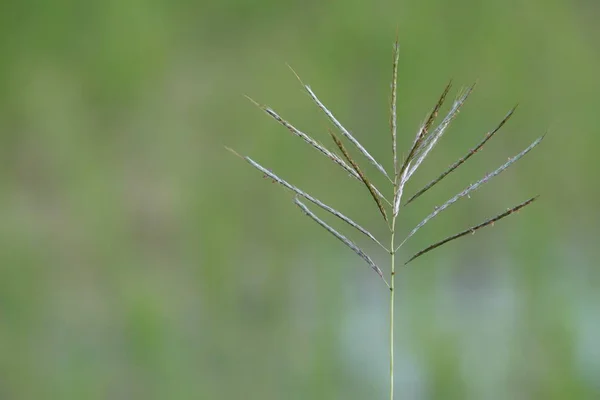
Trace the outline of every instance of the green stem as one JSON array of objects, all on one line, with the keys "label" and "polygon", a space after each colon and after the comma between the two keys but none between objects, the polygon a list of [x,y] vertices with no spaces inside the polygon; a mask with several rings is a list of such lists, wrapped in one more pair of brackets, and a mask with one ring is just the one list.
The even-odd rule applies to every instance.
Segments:
[{"label": "green stem", "polygon": [[394,400],[394,299],[395,263],[395,250],[394,245],[395,223],[396,218],[392,216],[391,239],[390,251],[391,255],[391,267],[390,290],[390,400]]}]

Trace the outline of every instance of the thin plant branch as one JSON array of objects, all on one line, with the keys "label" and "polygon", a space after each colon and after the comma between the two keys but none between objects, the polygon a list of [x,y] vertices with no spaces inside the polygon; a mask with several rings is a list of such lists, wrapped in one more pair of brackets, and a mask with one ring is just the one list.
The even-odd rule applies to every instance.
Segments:
[{"label": "thin plant branch", "polygon": [[369,265],[379,276],[389,288],[389,284],[384,277],[381,270],[368,255],[355,244],[326,223],[309,210],[307,206],[305,205],[296,197],[294,200],[295,203],[304,213],[329,232],[351,249]]},{"label": "thin plant branch", "polygon": [[392,72],[391,94],[390,105],[390,128],[392,139],[392,150],[393,156],[394,176],[396,177],[398,172],[397,153],[397,80],[399,56],[399,50],[398,35],[394,44]]},{"label": "thin plant branch", "polygon": [[452,85],[452,81],[450,81],[445,88],[435,106],[419,129],[416,135],[411,148],[401,167],[398,171],[395,177],[395,185],[393,205],[393,215],[397,216],[399,212],[404,187],[410,176],[410,170],[417,153],[423,142],[426,138],[430,128],[438,114]]},{"label": "thin plant branch", "polygon": [[493,135],[501,129],[501,128],[508,120],[513,114],[516,108],[516,106],[509,111],[509,112],[499,124],[493,131],[488,132],[478,145],[471,149],[469,151],[466,155],[454,163],[449,168],[436,178],[413,195],[410,199],[406,201],[405,205],[410,203],[438,183],[449,174],[455,170],[472,156],[480,150]]},{"label": "thin plant branch", "polygon": [[504,164],[494,171],[488,174],[483,178],[475,183],[470,185],[465,189],[454,196],[444,203],[442,206],[438,207],[414,228],[398,247],[400,247],[422,227],[428,222],[461,198],[466,196],[501,173],[514,163],[524,156],[541,142],[545,135],[535,140],[534,142],[519,154],[511,158]]},{"label": "thin plant branch", "polygon": [[287,189],[293,192],[325,210],[348,224],[362,233],[388,252],[390,251],[378,240],[369,232],[351,219],[340,212],[336,210],[298,188],[290,184],[269,170],[260,165],[249,157],[240,155],[230,148],[226,147],[226,149],[230,151],[237,156],[247,161],[252,166],[260,171],[271,179]]},{"label": "thin plant branch", "polygon": [[396,182],[408,168],[414,157],[417,151],[421,145],[427,134],[431,125],[432,125],[439,112],[452,85],[452,81],[450,81],[445,88],[438,101],[428,116],[426,120],[421,126],[414,139],[413,144],[398,173],[396,177]]},{"label": "thin plant branch", "polygon": [[419,257],[449,242],[469,234],[475,234],[476,231],[487,226],[493,226],[495,222],[505,217],[517,212],[521,209],[535,201],[540,196],[538,195],[514,207],[513,207],[502,213],[475,226],[469,228],[465,230],[448,237],[425,248],[413,255],[409,260],[405,262],[405,265]]},{"label": "thin plant branch", "polygon": [[353,160],[341,141],[335,134],[333,131],[329,130],[329,132],[333,140],[340,150],[346,159],[352,166],[358,174],[365,185],[369,191],[377,205],[381,214],[386,222],[388,222],[387,214],[384,207],[376,193],[373,188],[373,186],[355,161]]},{"label": "thin plant branch", "polygon": [[[338,156],[334,153],[330,151],[321,144],[307,134],[299,130],[283,118],[271,108],[257,102],[248,96],[245,97],[287,129],[294,135],[301,138],[305,142],[327,157],[343,169],[353,177],[359,181],[363,181],[355,170],[348,165]],[[391,205],[390,201],[386,199],[384,195],[375,187],[373,185],[373,189],[377,195],[387,203]]]},{"label": "thin plant branch", "polygon": [[389,179],[391,179],[381,164],[376,161],[375,159],[346,128],[338,121],[330,110],[321,102],[313,91],[308,85],[304,84],[292,68],[292,71],[296,76],[313,101],[325,114],[331,122],[341,133],[345,137],[372,163],[375,167]]},{"label": "thin plant branch", "polygon": [[444,119],[436,129],[422,141],[420,146],[417,152],[419,155],[415,157],[416,160],[411,167],[406,179],[408,180],[418,168],[441,137],[454,118],[457,116],[462,106],[465,102],[474,88],[475,84],[466,90],[466,92],[455,101],[452,108]]}]

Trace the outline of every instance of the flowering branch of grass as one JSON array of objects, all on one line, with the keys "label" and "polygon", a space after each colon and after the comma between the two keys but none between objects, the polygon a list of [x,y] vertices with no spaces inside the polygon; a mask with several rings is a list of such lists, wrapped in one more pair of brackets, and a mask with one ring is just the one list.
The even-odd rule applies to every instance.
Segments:
[{"label": "flowering branch of grass", "polygon": [[540,196],[536,196],[500,214],[477,225],[446,238],[427,247],[413,255],[409,260],[405,262],[405,265],[417,258],[451,241],[469,234],[475,234],[476,231],[487,226],[493,226],[495,222],[505,217],[517,212],[521,209],[535,201]]},{"label": "flowering branch of grass", "polygon": [[303,83],[297,73],[292,69],[293,72],[311,98],[315,103],[325,114],[331,122],[340,132],[344,136],[382,173],[389,179],[390,179],[388,174],[380,163],[378,163],[375,159],[346,128],[337,120],[333,114],[318,98],[311,88],[307,85]]},{"label": "flowering branch of grass", "polygon": [[452,85],[452,81],[450,81],[444,90],[436,104],[426,120],[426,122],[421,125],[416,135],[411,148],[401,167],[395,176],[396,188],[394,195],[394,207],[393,214],[397,215],[400,207],[404,186],[410,177],[409,173],[411,165],[417,152],[424,140],[430,128],[438,114]]},{"label": "flowering branch of grass", "polygon": [[273,180],[289,190],[304,198],[342,220],[365,235],[388,252],[390,251],[375,238],[372,234],[355,222],[340,212],[327,205],[305,192],[290,184],[256,162],[249,157],[245,157],[240,155],[232,149],[225,147],[228,150],[237,156],[247,161],[251,165]]},{"label": "flowering branch of grass", "polygon": [[[330,151],[321,144],[305,133],[299,130],[280,116],[272,109],[257,102],[248,96],[245,97],[266,113],[296,136],[300,138],[305,142],[323,154],[346,171],[351,176],[360,181],[362,180],[358,173],[353,168],[348,165],[334,153]],[[376,187],[372,186],[372,188],[377,195],[387,203],[392,204],[385,197]]]},{"label": "flowering branch of grass", "polygon": [[393,166],[395,179],[397,179],[398,173],[397,150],[397,80],[399,56],[399,49],[398,36],[397,34],[393,49],[392,77],[390,107],[390,128],[392,139]]},{"label": "flowering branch of grass", "polygon": [[455,101],[453,106],[449,113],[435,130],[422,141],[417,152],[418,156],[415,156],[415,161],[411,166],[410,170],[407,175],[407,180],[411,177],[441,137],[451,122],[458,114],[462,106],[472,91],[475,85],[472,85],[466,92]]},{"label": "flowering branch of grass", "polygon": [[420,196],[435,185],[461,165],[472,156],[482,148],[485,144],[507,121],[513,114],[516,108],[516,106],[513,108],[509,112],[500,123],[494,130],[486,134],[482,141],[475,147],[469,150],[469,152],[463,157],[450,166],[450,167],[439,176],[417,192],[409,200],[408,199],[404,205],[407,205],[414,200]]},{"label": "flowering branch of grass", "polygon": [[386,222],[388,222],[387,214],[384,207],[379,198],[374,190],[373,186],[357,164],[351,157],[341,141],[335,134],[333,131],[329,130],[329,132],[333,140],[340,150],[346,159],[352,166],[358,174],[365,185],[371,194],[378,207],[381,214]]},{"label": "flowering branch of grass", "polygon": [[380,268],[376,265],[368,255],[351,241],[331,227],[319,218],[313,213],[296,197],[294,200],[295,204],[300,207],[303,212],[321,226],[345,244],[351,249],[369,265],[380,277],[389,288],[389,285],[385,278],[384,279],[383,273]]},{"label": "flowering branch of grass", "polygon": [[444,203],[442,206],[438,207],[415,227],[408,235],[398,247],[399,248],[422,227],[428,222],[461,198],[466,196],[501,173],[525,155],[535,147],[543,140],[544,136],[541,136],[519,154],[511,158],[504,164],[494,171],[488,174],[475,183],[470,185],[465,189],[454,196]]},{"label": "flowering branch of grass", "polygon": [[438,114],[452,85],[452,81],[450,81],[445,88],[436,104],[426,120],[421,126],[414,139],[413,144],[406,158],[403,163],[398,175],[402,175],[406,169],[408,169],[410,163],[413,159],[417,151],[420,147],[424,140],[430,128]]}]

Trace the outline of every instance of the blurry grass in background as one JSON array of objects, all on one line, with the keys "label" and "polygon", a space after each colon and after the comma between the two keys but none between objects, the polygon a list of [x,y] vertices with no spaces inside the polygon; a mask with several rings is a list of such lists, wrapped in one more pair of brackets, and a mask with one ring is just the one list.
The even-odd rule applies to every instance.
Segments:
[{"label": "blurry grass in background", "polygon": [[229,399],[367,399],[386,382],[386,296],[374,288],[379,282],[346,249],[318,232],[285,200],[285,194],[237,162],[222,147],[230,143],[333,204],[345,204],[344,212],[359,216],[372,199],[357,193],[354,205],[339,200],[354,184],[332,191],[331,177],[340,172],[309,150],[299,155],[292,136],[241,97],[244,93],[272,106],[320,140],[326,140],[326,125],[284,64],[292,65],[375,156],[387,152],[387,103],[392,44],[398,26],[401,43],[399,86],[399,152],[406,148],[440,88],[452,77],[457,85],[480,81],[475,93],[417,178],[424,184],[465,151],[519,102],[518,112],[483,155],[428,194],[399,223],[410,228],[455,190],[474,180],[549,128],[549,134],[539,151],[502,177],[500,186],[485,188],[414,237],[407,250],[419,250],[426,241],[478,221],[490,211],[537,192],[543,197],[507,229],[504,224],[420,260],[399,274],[397,327],[397,389],[411,399],[597,398],[600,391],[600,302],[596,247],[599,228],[597,94],[600,88],[599,7],[594,1],[430,2],[183,2],[119,0],[102,2],[4,1],[0,16],[0,399],[200,398]]}]

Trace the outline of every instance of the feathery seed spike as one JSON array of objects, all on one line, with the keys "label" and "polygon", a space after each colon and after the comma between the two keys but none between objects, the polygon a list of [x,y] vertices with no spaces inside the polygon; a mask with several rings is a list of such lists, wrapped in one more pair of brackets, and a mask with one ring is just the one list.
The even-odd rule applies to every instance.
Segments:
[{"label": "feathery seed spike", "polygon": [[537,139],[523,151],[510,159],[504,164],[475,183],[470,185],[465,189],[454,196],[447,201],[441,206],[436,209],[417,225],[402,242],[397,249],[399,248],[423,226],[432,219],[451,205],[453,204],[461,198],[469,195],[473,191],[477,189],[505,170],[511,165],[520,159],[540,143],[543,139],[545,135]]},{"label": "feathery seed spike", "polygon": [[[334,153],[329,150],[307,134],[301,131],[284,119],[270,107],[260,104],[248,96],[245,96],[254,104],[261,109],[268,115],[291,132],[294,135],[302,139],[306,143],[327,157],[357,180],[362,181],[359,175],[339,157]],[[390,203],[380,191],[376,187],[372,187],[377,195],[389,204]]]},{"label": "feathery seed spike", "polygon": [[248,163],[279,184],[316,205],[342,220],[368,237],[388,252],[390,251],[376,239],[372,234],[355,222],[340,212],[336,210],[289,183],[256,162],[249,157],[243,157]]},{"label": "feathery seed spike", "polygon": [[393,209],[393,213],[394,217],[398,215],[402,197],[404,186],[410,177],[409,173],[413,160],[416,155],[418,150],[425,139],[429,128],[437,116],[452,85],[452,80],[450,80],[433,109],[430,113],[424,124],[422,124],[414,139],[413,144],[409,152],[402,165],[395,176],[395,182],[397,182],[397,187],[394,194]]},{"label": "feathery seed spike", "polygon": [[436,129],[422,141],[416,153],[419,154],[416,161],[411,168],[406,179],[410,179],[410,178],[421,164],[438,141],[452,121],[457,115],[463,105],[476,85],[474,83],[470,88],[454,102],[453,107],[444,119]]},{"label": "feathery seed spike", "polygon": [[385,221],[388,222],[387,213],[386,215],[385,209],[379,198],[376,194],[371,184],[356,162],[353,160],[341,141],[335,134],[332,130],[329,130],[330,135],[346,159],[352,166],[356,171],[367,188],[371,194],[377,205]]},{"label": "feathery seed spike", "polygon": [[419,130],[416,135],[415,139],[411,148],[399,172],[399,176],[402,175],[407,168],[407,165],[412,161],[415,154],[417,150],[420,146],[426,135],[430,126],[438,115],[440,109],[443,104],[448,93],[452,85],[452,80],[446,85],[446,86],[438,101],[431,112],[426,120],[426,122],[422,124]]},{"label": "feathery seed spike", "polygon": [[348,247],[352,250],[368,264],[379,276],[389,288],[389,285],[385,279],[381,270],[366,253],[362,250],[355,244],[326,223],[309,210],[307,206],[305,205],[296,197],[294,200],[295,204],[302,210],[304,214],[308,216],[312,219],[318,224],[329,232]]},{"label": "feathery seed spike", "polygon": [[389,179],[387,172],[385,170],[368,152],[352,135],[349,131],[344,128],[341,124],[319,99],[309,86],[303,82],[298,73],[288,64],[287,65],[316,105],[325,113],[328,118],[345,137],[352,142],[367,159]]},{"label": "feathery seed spike", "polygon": [[390,105],[390,127],[392,138],[392,146],[393,160],[395,179],[397,178],[398,163],[397,162],[397,79],[399,56],[398,35],[394,45],[393,56],[391,94]]},{"label": "feathery seed spike", "polygon": [[521,209],[535,201],[540,196],[538,195],[500,214],[477,225],[446,238],[427,247],[413,255],[409,260],[405,262],[405,265],[417,258],[449,242],[464,236],[470,233],[474,235],[476,231],[487,226],[494,226],[495,222],[505,217],[517,212]]},{"label": "feathery seed spike", "polygon": [[378,163],[375,159],[360,143],[335,117],[332,113],[318,98],[311,88],[307,85],[303,84],[305,89],[313,101],[325,114],[328,118],[345,137],[352,142],[356,148],[381,172],[390,180],[389,176],[380,163]]},{"label": "feathery seed spike", "polygon": [[514,112],[517,106],[514,106],[494,130],[490,132],[488,132],[478,145],[471,149],[469,151],[466,155],[457,161],[453,164],[445,171],[439,176],[424,187],[412,196],[405,204],[405,206],[423,194],[460,166],[483,147],[486,143],[495,133],[499,131],[502,126],[507,122]]}]

